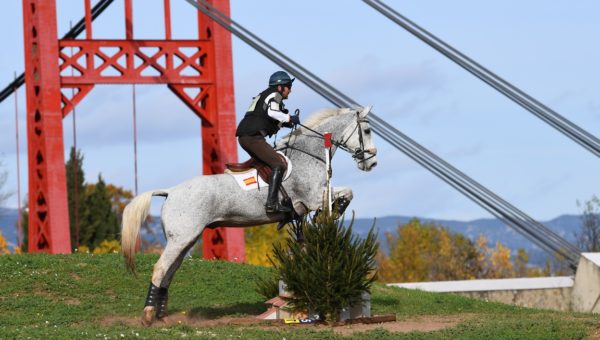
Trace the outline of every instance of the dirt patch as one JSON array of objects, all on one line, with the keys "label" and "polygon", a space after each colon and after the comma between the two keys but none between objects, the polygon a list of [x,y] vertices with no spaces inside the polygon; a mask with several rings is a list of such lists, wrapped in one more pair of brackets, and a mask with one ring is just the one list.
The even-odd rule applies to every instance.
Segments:
[{"label": "dirt patch", "polygon": [[600,339],[600,327],[596,327],[589,335],[589,339]]},{"label": "dirt patch", "polygon": [[333,331],[338,334],[345,335],[351,335],[358,332],[362,332],[377,329],[383,329],[394,333],[398,332],[402,333],[415,332],[431,332],[453,327],[466,320],[466,316],[453,315],[451,316],[424,316],[391,322],[388,322],[376,324],[354,324],[350,325],[333,327]]},{"label": "dirt patch", "polygon": [[[199,317],[191,317],[183,313],[170,315],[162,320],[156,322],[150,327],[166,327],[180,325],[182,324],[197,328],[206,328],[223,326],[257,327],[264,330],[271,330],[295,327],[307,328],[311,327],[316,330],[323,330],[330,329],[336,333],[344,336],[376,329],[383,329],[394,333],[399,332],[403,333],[412,332],[431,332],[453,327],[462,322],[469,319],[470,315],[430,316],[424,316],[391,322],[378,323],[372,324],[330,325],[320,324],[288,325],[282,324],[273,320],[261,320],[254,317],[223,317],[215,319],[206,319]],[[108,326],[116,323],[133,326],[137,326],[141,324],[141,317],[110,317],[102,320],[101,325]]]}]

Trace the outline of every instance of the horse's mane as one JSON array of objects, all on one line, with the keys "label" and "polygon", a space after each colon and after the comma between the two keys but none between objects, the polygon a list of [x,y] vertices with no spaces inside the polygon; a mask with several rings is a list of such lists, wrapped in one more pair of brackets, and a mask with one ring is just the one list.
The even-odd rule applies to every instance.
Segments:
[{"label": "horse's mane", "polygon": [[[301,124],[311,129],[313,129],[322,123],[330,118],[352,111],[352,109],[348,108],[326,108],[312,114],[312,115],[308,117],[306,121]],[[292,135],[296,136],[306,132],[306,128],[300,127],[291,133]],[[278,139],[276,143],[278,146],[289,138],[290,134],[286,134],[286,135]]]}]

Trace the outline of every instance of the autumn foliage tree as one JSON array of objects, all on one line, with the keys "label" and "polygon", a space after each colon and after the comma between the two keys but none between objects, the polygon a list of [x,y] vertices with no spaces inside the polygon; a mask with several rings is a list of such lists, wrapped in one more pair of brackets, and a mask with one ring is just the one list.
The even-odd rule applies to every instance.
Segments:
[{"label": "autumn foliage tree", "polygon": [[494,247],[488,246],[488,241],[482,234],[474,243],[461,234],[452,233],[446,228],[429,223],[422,223],[417,219],[413,219],[406,224],[398,226],[396,234],[387,233],[386,237],[390,252],[389,257],[382,252],[378,253],[379,273],[379,280],[386,282],[412,282],[458,280],[485,278],[503,278],[529,276],[541,276],[543,272],[539,269],[527,267],[528,257],[524,249],[519,249],[514,257],[511,250],[498,241]]},{"label": "autumn foliage tree", "polygon": [[274,245],[281,245],[285,243],[288,237],[286,230],[277,231],[277,224],[269,224],[250,228],[245,228],[244,232],[245,236],[245,251],[246,263],[255,265],[268,266],[272,266],[272,264],[268,257],[272,257]]},{"label": "autumn foliage tree", "polygon": [[10,250],[9,249],[8,244],[5,238],[0,231],[0,255],[10,254]]},{"label": "autumn foliage tree", "polygon": [[386,237],[390,250],[389,258],[380,252],[378,256],[380,280],[387,282],[405,282],[434,281],[476,278],[481,271],[477,250],[474,244],[462,235],[450,233],[446,228],[438,227],[432,224],[423,224],[417,219],[412,219],[407,224],[397,227],[397,234],[386,233]]}]

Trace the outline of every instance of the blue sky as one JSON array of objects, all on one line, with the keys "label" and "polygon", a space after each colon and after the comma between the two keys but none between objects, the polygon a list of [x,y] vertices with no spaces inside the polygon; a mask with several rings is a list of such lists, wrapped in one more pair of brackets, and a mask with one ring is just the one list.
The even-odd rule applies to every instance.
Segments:
[{"label": "blue sky", "polygon": [[[231,0],[232,18],[360,103],[373,106],[373,110],[404,133],[536,219],[546,220],[565,213],[579,213],[576,203],[599,193],[600,159],[527,112],[360,1],[255,1]],[[598,43],[600,3],[596,1],[510,1],[387,1],[396,10],[596,136],[600,136],[600,47]],[[377,139],[379,166],[369,174],[357,170],[350,157],[340,152],[334,160],[334,184],[352,186],[356,197],[350,207],[361,217],[403,215],[464,220],[485,217],[489,214],[406,156]],[[139,191],[172,186],[201,172],[201,143],[198,119],[164,86],[137,86]],[[95,181],[99,172],[109,182],[133,189],[132,99],[130,86],[97,86],[77,108],[77,144],[85,156],[84,167],[87,181]],[[236,108],[239,121],[252,96],[264,88],[269,75],[279,68],[235,37],[233,41]],[[3,35],[3,50],[0,56],[0,83],[2,87],[23,71],[21,1],[4,3],[0,18]],[[14,98],[0,104],[0,153],[9,176],[6,190],[16,191]],[[138,0],[134,2],[135,38],[162,38],[161,0]],[[123,38],[122,1],[117,0],[93,25],[96,38]],[[301,109],[304,118],[318,109],[332,106],[303,84],[296,85],[286,106]],[[194,38],[194,9],[183,0],[173,0],[174,38]],[[83,14],[83,1],[59,0],[59,36],[67,32],[70,20],[76,22]],[[24,89],[19,91],[22,193],[27,191]],[[64,120],[65,150],[73,144],[71,115]],[[157,213],[161,202],[158,198],[153,205],[153,213]],[[6,205],[17,207],[14,196]],[[241,150],[240,159],[247,158]]]}]

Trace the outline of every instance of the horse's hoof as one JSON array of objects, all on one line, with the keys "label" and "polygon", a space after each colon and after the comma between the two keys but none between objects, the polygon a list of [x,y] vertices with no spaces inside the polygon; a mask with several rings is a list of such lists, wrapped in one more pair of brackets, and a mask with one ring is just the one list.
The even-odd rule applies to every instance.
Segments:
[{"label": "horse's hoof", "polygon": [[142,323],[144,326],[148,326],[152,325],[155,320],[155,311],[153,306],[148,306],[144,308],[144,310],[142,318]]}]

